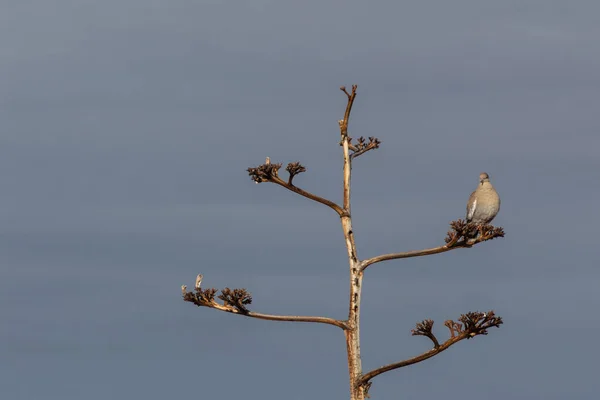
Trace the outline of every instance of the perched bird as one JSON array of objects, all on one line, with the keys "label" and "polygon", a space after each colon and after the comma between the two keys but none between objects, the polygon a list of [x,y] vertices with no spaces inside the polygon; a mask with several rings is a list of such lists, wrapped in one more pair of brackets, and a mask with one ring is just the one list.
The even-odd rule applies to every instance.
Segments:
[{"label": "perched bird", "polygon": [[[470,196],[467,204],[466,213],[466,219],[467,223],[471,222],[478,225],[482,225],[490,223],[498,213],[500,209],[500,197],[490,182],[488,173],[482,172],[479,177],[479,184],[477,188]],[[476,234],[476,232],[472,232],[472,234]]]},{"label": "perched bird", "polygon": [[198,274],[196,279],[195,286],[196,289],[200,289],[201,288],[202,278],[203,280],[203,276],[202,274]]}]

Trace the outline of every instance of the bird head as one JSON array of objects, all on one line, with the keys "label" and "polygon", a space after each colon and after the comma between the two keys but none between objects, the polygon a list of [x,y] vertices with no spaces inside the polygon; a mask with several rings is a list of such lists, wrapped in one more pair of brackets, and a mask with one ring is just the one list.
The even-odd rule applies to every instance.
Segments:
[{"label": "bird head", "polygon": [[482,172],[479,177],[480,183],[483,184],[485,182],[489,182],[489,175],[487,173],[483,172]]}]

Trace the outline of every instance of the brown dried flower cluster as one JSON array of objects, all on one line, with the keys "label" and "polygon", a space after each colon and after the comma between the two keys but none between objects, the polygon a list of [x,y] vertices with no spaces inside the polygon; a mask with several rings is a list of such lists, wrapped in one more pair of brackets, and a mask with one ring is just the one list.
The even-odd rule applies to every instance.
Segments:
[{"label": "brown dried flower cluster", "polygon": [[[471,312],[461,315],[457,321],[449,320],[445,321],[444,325],[450,330],[450,341],[462,335],[466,339],[479,335],[488,335],[487,329],[494,327],[499,327],[503,322],[501,317],[496,316],[492,310],[488,312]],[[436,349],[440,347],[440,345],[432,330],[434,321],[430,319],[426,319],[416,324],[416,328],[410,331],[413,336],[425,336],[432,340]]]},{"label": "brown dried flower cluster", "polygon": [[[184,300],[193,303],[198,306],[223,309],[224,308],[231,307],[244,315],[250,311],[245,306],[252,303],[252,298],[249,292],[245,289],[234,289],[226,288],[222,289],[220,294],[216,296],[218,289],[213,288],[203,289],[198,288],[193,292],[188,292],[182,287],[183,296]],[[215,296],[219,299],[223,301],[222,305],[215,301]]]},{"label": "brown dried flower cluster", "polygon": [[423,336],[427,337],[433,341],[435,349],[439,347],[439,343],[437,339],[432,332],[434,321],[430,319],[426,319],[421,322],[417,323],[415,329],[411,330],[411,334],[414,336]]},{"label": "brown dried flower cluster", "polygon": [[[448,231],[445,241],[447,244],[458,245],[471,245],[496,238],[505,236],[504,229],[501,227],[495,227],[489,224],[479,225],[472,223],[468,223],[461,219],[460,219],[450,222],[451,230]],[[472,232],[477,232],[477,236],[473,237]]]},{"label": "brown dried flower cluster", "polygon": [[196,289],[196,293],[199,298],[203,301],[207,303],[211,303],[215,301],[214,300],[215,296],[218,291],[217,289],[213,288],[203,289]]},{"label": "brown dried flower cluster", "polygon": [[246,289],[233,289],[225,288],[221,290],[221,294],[217,297],[223,301],[225,306],[229,305],[235,308],[242,313],[247,313],[249,310],[245,306],[252,303],[252,298],[250,294]]},{"label": "brown dried flower cluster", "polygon": [[294,176],[295,176],[306,171],[306,168],[303,166],[298,162],[293,162],[295,163],[289,163],[286,167],[286,171],[289,173],[289,177],[288,182],[291,186]]},{"label": "brown dried flower cluster", "polygon": [[494,311],[490,311],[488,312],[471,312],[461,315],[458,320],[463,326],[463,332],[468,333],[470,338],[478,335],[488,335],[487,329],[494,327],[499,327],[503,322],[501,317],[495,315]]},{"label": "brown dried flower cluster", "polygon": [[488,333],[487,329],[494,327],[499,327],[503,322],[501,317],[495,315],[494,311],[487,312],[471,312],[461,315],[457,321],[449,320],[445,321],[445,325],[450,331],[451,339],[462,334],[469,338],[479,335],[487,335]]},{"label": "brown dried flower cluster", "polygon": [[[282,165],[281,163],[272,164],[268,162],[266,163],[254,168],[248,168],[247,171],[253,181],[257,183],[268,182],[272,182],[279,179],[278,172]],[[289,173],[288,184],[292,186],[292,181],[295,176],[306,171],[306,168],[298,162],[288,163],[285,170]]]},{"label": "brown dried flower cluster", "polygon": [[369,137],[368,143],[365,138],[361,136],[357,140],[357,142],[353,144],[352,141],[353,139],[349,137],[348,139],[349,145],[349,149],[353,151],[350,155],[351,158],[355,158],[365,153],[370,150],[379,148],[381,142],[378,138],[374,137]]},{"label": "brown dried flower cluster", "polygon": [[280,163],[273,164],[269,163],[265,163],[255,168],[248,168],[247,170],[252,180],[257,183],[266,182],[270,181],[274,178],[278,176],[278,170],[281,168],[282,164]]}]

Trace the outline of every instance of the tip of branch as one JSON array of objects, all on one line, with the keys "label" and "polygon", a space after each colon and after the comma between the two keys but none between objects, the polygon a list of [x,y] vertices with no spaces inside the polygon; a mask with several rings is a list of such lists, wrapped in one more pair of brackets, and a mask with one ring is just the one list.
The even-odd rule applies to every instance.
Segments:
[{"label": "tip of branch", "polygon": [[340,89],[342,91],[346,94],[349,99],[353,96],[357,94],[356,93],[358,85],[354,84],[353,86],[352,84],[351,92],[349,93],[346,88],[345,86],[341,86]]},{"label": "tip of branch", "polygon": [[340,89],[342,91],[346,94],[349,99],[350,97],[350,95],[346,89],[346,87],[345,86],[341,86]]}]

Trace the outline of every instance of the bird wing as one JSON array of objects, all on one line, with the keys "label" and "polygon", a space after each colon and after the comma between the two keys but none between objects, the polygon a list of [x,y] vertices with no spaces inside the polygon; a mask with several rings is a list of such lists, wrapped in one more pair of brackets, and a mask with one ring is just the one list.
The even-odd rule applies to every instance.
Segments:
[{"label": "bird wing", "polygon": [[469,223],[472,219],[476,209],[477,201],[475,194],[475,192],[473,192],[470,197],[467,206],[467,210],[466,219]]}]

